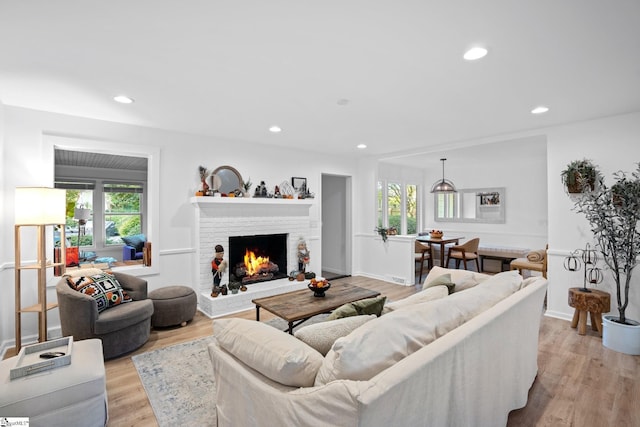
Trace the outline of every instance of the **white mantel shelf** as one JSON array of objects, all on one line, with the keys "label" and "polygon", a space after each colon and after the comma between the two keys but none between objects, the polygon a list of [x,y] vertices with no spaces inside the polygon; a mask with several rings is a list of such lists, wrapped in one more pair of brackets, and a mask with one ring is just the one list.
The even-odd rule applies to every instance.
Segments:
[{"label": "white mantel shelf", "polygon": [[216,205],[233,205],[237,206],[244,205],[268,205],[291,206],[306,206],[311,207],[314,203],[314,199],[292,199],[270,198],[231,197],[193,196],[190,200],[191,204],[202,207]]}]

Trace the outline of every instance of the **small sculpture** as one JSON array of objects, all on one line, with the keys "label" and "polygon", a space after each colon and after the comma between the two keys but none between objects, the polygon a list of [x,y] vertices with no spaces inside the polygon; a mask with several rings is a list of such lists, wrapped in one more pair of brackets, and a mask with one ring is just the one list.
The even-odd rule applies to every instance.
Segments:
[{"label": "small sculpture", "polygon": [[215,245],[215,254],[214,258],[211,263],[212,270],[213,276],[213,289],[219,288],[222,276],[226,272],[227,266],[227,261],[223,259],[224,253],[224,248],[220,245]]},{"label": "small sculpture", "polygon": [[306,267],[310,260],[310,252],[307,247],[305,240],[301,236],[298,241],[297,247],[298,261],[298,271],[304,274]]}]

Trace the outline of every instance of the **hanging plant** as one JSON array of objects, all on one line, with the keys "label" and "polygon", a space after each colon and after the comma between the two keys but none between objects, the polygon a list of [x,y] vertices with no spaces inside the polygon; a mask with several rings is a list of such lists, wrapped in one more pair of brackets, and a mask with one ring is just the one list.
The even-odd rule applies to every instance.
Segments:
[{"label": "hanging plant", "polygon": [[593,191],[599,175],[597,168],[590,160],[584,159],[582,160],[575,160],[568,164],[565,169],[561,173],[561,178],[567,192],[573,194],[578,193],[582,193],[586,191]]}]

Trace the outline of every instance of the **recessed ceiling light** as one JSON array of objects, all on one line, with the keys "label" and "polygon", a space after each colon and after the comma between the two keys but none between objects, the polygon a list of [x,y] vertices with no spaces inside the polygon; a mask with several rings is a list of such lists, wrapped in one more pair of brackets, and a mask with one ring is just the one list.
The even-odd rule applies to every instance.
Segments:
[{"label": "recessed ceiling light", "polygon": [[358,144],[357,147],[359,149],[363,149],[367,148],[367,145],[362,143],[360,144]]},{"label": "recessed ceiling light", "polygon": [[274,125],[269,128],[270,133],[271,132],[274,133],[278,133],[282,131],[282,129],[278,126]]},{"label": "recessed ceiling light", "polygon": [[124,104],[130,104],[134,102],[134,99],[124,95],[119,95],[117,96],[113,97],[114,101]]},{"label": "recessed ceiling light", "polygon": [[541,114],[545,113],[549,111],[549,108],[545,106],[539,106],[531,110],[531,113],[534,114]]},{"label": "recessed ceiling light", "polygon": [[482,58],[487,55],[488,51],[486,48],[480,47],[474,47],[465,52],[464,56],[463,56],[465,60],[470,60],[468,61],[476,60]]}]

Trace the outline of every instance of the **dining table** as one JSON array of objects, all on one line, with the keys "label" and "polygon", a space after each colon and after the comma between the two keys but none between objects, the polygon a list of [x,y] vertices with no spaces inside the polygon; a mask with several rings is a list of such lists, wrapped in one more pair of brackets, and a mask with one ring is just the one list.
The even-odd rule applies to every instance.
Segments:
[{"label": "dining table", "polygon": [[452,237],[444,235],[439,238],[433,238],[428,234],[423,235],[419,235],[416,239],[421,242],[426,243],[430,245],[440,245],[440,266],[445,268],[445,246],[452,243],[458,245],[460,240],[464,238],[464,236],[460,236]]}]

